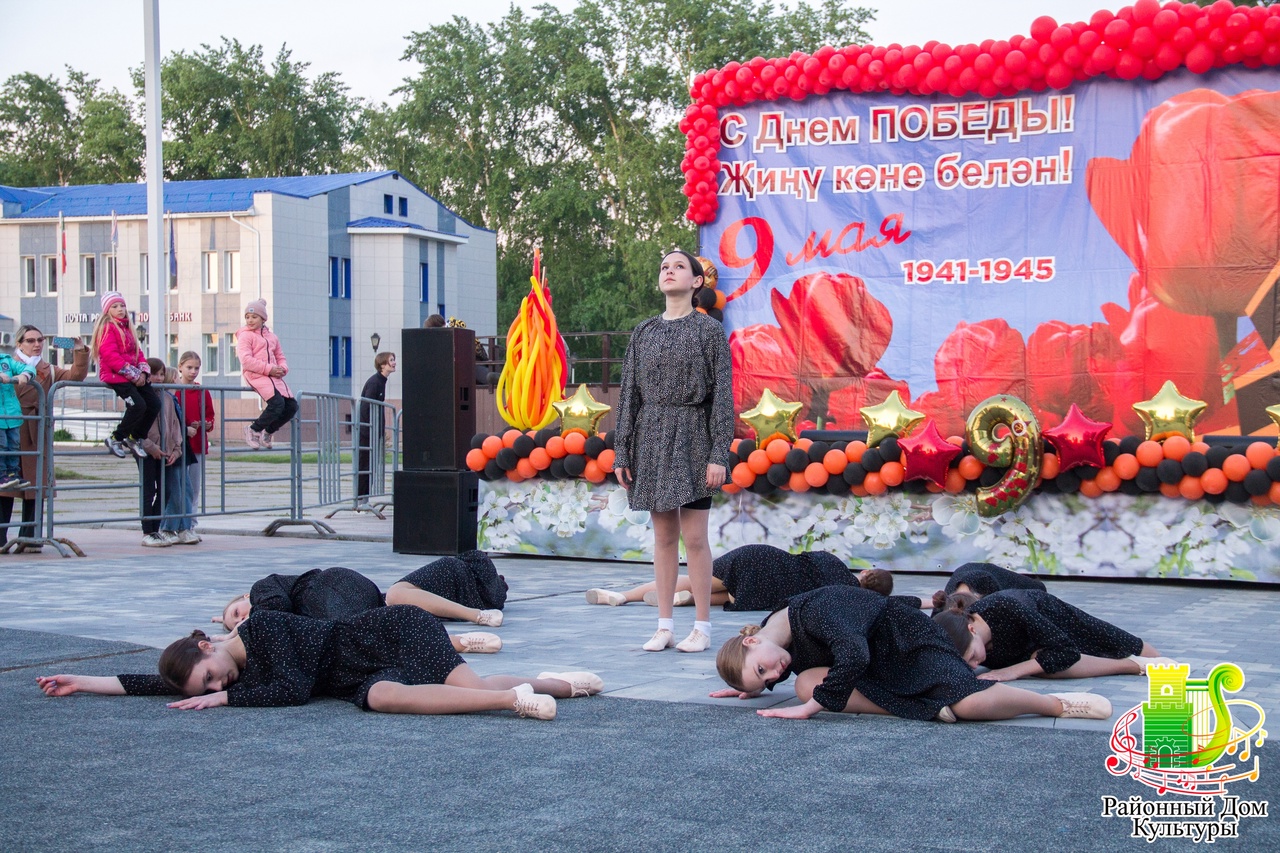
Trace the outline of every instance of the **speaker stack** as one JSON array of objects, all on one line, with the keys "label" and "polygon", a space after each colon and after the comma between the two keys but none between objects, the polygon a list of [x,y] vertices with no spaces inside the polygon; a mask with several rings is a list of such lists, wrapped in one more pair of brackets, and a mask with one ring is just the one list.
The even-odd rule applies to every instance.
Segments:
[{"label": "speaker stack", "polygon": [[403,374],[402,469],[394,474],[395,511],[393,525],[393,552],[412,554],[453,555],[477,548],[478,476],[465,467],[464,460],[476,427],[475,398],[475,336],[472,330],[457,328],[403,329],[402,353],[398,361]]}]

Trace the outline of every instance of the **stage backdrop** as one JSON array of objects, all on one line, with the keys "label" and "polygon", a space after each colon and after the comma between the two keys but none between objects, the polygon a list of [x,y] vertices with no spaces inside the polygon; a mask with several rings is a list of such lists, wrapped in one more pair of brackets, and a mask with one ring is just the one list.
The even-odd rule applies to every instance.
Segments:
[{"label": "stage backdrop", "polygon": [[880,402],[893,390],[938,421],[943,434],[963,435],[965,418],[977,402],[1000,392],[1026,399],[1046,427],[1057,425],[1073,401],[1090,417],[1115,423],[1114,437],[1142,431],[1132,403],[1150,398],[1170,378],[1186,396],[1209,402],[1197,432],[1276,434],[1264,407],[1280,402],[1280,369],[1270,351],[1277,339],[1276,269],[1280,249],[1280,71],[1231,67],[1198,75],[1182,68],[1154,82],[1095,78],[1064,90],[993,99],[836,92],[798,102],[788,99],[720,109],[719,213],[701,229],[703,253],[718,263],[734,362],[736,407],[750,408],[765,387],[808,406],[805,417],[860,429],[859,408]]}]

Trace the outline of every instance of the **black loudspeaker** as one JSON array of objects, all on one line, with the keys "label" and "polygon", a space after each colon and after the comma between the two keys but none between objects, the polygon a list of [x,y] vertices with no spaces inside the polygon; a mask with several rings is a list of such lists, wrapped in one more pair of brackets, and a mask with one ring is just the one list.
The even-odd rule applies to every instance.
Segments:
[{"label": "black loudspeaker", "polygon": [[408,471],[465,470],[465,457],[476,429],[475,394],[475,334],[469,329],[434,328],[430,329],[406,329],[402,331],[402,352],[399,363],[403,376],[403,468]]},{"label": "black loudspeaker", "polygon": [[394,476],[394,492],[393,549],[394,553],[445,555],[455,555],[477,548],[478,512],[478,475],[468,471],[457,472],[397,471]]}]

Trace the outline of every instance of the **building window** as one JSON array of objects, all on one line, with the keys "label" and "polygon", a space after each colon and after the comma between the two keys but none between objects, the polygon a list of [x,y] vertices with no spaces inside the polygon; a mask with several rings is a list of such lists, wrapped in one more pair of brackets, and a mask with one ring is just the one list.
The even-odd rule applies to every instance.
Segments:
[{"label": "building window", "polygon": [[351,337],[342,337],[340,347],[343,372],[342,377],[350,377],[352,374],[352,356]]},{"label": "building window", "polygon": [[394,196],[389,194],[384,194],[384,213],[391,216],[394,212]]},{"label": "building window", "polygon": [[337,299],[340,295],[340,269],[339,258],[331,256],[329,259],[330,267],[329,297]]},{"label": "building window", "polygon": [[37,281],[37,269],[35,257],[25,257],[22,259],[23,271],[23,295],[28,296],[34,296],[38,294]]},{"label": "building window", "polygon": [[241,277],[240,251],[226,253],[226,271],[225,290],[229,293],[238,293],[241,289]]},{"label": "building window", "polygon": [[408,201],[406,197],[399,197],[398,201],[399,217],[408,217]]},{"label": "building window", "polygon": [[216,292],[219,280],[218,271],[218,257],[216,252],[206,252],[202,254],[202,288],[204,292]]},{"label": "building window", "polygon": [[57,256],[47,256],[45,259],[45,265],[46,273],[45,278],[46,288],[45,295],[55,295],[58,293],[59,259]]},{"label": "building window", "polygon": [[204,356],[202,365],[204,373],[212,375],[218,373],[218,337],[216,333],[205,333],[203,336]]},{"label": "building window", "polygon": [[103,255],[103,267],[106,279],[106,291],[112,291],[117,290],[117,278],[116,255]]},{"label": "building window", "polygon": [[86,255],[82,257],[82,279],[84,295],[95,295],[97,292],[97,272],[96,257],[92,255]]},{"label": "building window", "polygon": [[345,299],[351,299],[352,293],[352,279],[351,260],[348,258],[342,258],[342,291],[341,296]]},{"label": "building window", "polygon": [[420,301],[425,304],[429,302],[429,265],[426,263],[420,263]]},{"label": "building window", "polygon": [[335,336],[330,336],[329,343],[330,377],[339,377],[339,351],[338,338]]},{"label": "building window", "polygon": [[228,354],[227,374],[237,374],[241,372],[241,365],[237,351],[237,337],[235,333],[226,333],[225,338],[226,347]]},{"label": "building window", "polygon": [[140,256],[140,274],[139,278],[140,284],[140,293],[145,295],[149,293],[149,273],[148,254],[142,253]]},{"label": "building window", "polygon": [[168,364],[171,366],[177,366],[180,355],[178,336],[175,332],[168,335],[169,342],[168,351]]}]

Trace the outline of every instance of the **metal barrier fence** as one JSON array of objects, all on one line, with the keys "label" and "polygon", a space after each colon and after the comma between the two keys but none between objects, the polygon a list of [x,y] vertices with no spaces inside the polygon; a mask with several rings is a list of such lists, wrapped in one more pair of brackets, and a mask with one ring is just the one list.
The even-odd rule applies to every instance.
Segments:
[{"label": "metal barrier fence", "polygon": [[[56,535],[58,527],[139,522],[146,533],[172,540],[204,517],[273,513],[278,515],[262,532],[268,536],[287,525],[309,525],[323,536],[337,536],[333,528],[307,511],[336,506],[327,518],[341,511],[369,512],[381,518],[391,499],[387,471],[399,468],[400,421],[396,408],[381,401],[329,394],[299,393],[299,413],[277,432],[273,446],[256,449],[238,442],[253,417],[226,417],[229,401],[258,396],[252,389],[153,383],[152,387],[173,403],[181,423],[204,424],[210,452],[194,454],[191,439],[203,450],[198,428],[175,437],[163,411],[156,422],[157,441],[141,443],[148,455],[119,460],[98,444],[55,443],[54,432],[68,431],[72,438],[96,442],[111,433],[125,410],[124,402],[107,386],[98,382],[57,382],[46,392],[40,385],[37,411],[23,413],[23,422],[36,422],[37,446],[21,453],[35,458],[38,482],[23,505],[22,521],[0,524],[8,539],[1,552],[53,546],[64,556],[83,554],[74,542]],[[69,467],[56,489],[51,475],[61,461]],[[185,419],[181,403],[189,403],[193,410]],[[20,528],[17,538],[7,536],[12,528]]]}]

